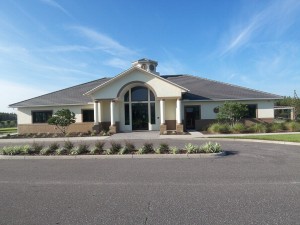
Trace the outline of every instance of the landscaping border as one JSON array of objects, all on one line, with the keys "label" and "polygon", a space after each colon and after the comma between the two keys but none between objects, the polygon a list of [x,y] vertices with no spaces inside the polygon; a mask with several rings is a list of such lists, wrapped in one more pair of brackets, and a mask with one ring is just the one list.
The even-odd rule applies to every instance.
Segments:
[{"label": "landscaping border", "polygon": [[186,159],[205,158],[209,158],[225,156],[226,152],[222,151],[223,152],[215,153],[210,153],[188,154],[138,154],[116,155],[72,155],[50,156],[45,156],[37,155],[33,156],[29,155],[0,155],[0,160],[21,160],[42,159],[40,160],[49,159],[181,159],[185,158]]}]

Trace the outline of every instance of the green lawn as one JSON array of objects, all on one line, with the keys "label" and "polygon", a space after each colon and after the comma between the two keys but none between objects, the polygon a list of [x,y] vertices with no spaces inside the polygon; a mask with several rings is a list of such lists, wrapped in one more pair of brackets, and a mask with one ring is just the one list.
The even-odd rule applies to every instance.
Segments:
[{"label": "green lawn", "polygon": [[293,142],[300,142],[300,134],[276,134],[274,135],[258,135],[240,136],[235,136],[227,137],[225,138],[243,139],[249,139],[266,140],[278,141]]},{"label": "green lawn", "polygon": [[17,128],[15,127],[11,127],[13,128],[0,128],[0,134],[15,133],[17,133]]}]

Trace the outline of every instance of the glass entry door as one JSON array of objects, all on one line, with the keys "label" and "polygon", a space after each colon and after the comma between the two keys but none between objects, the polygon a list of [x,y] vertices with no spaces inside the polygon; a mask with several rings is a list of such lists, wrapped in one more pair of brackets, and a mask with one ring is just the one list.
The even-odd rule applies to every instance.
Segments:
[{"label": "glass entry door", "polygon": [[148,109],[148,103],[132,103],[132,130],[148,130],[149,128]]},{"label": "glass entry door", "polygon": [[200,106],[185,106],[184,110],[185,114],[185,123],[186,129],[192,129],[192,130],[196,128],[195,123],[195,121],[200,119]]}]

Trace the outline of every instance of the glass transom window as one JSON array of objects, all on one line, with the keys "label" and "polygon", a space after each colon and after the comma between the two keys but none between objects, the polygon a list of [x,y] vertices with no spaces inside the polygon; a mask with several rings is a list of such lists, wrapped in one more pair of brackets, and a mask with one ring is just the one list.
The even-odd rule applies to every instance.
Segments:
[{"label": "glass transom window", "polygon": [[148,89],[144,87],[135,87],[131,89],[131,101],[148,101]]}]

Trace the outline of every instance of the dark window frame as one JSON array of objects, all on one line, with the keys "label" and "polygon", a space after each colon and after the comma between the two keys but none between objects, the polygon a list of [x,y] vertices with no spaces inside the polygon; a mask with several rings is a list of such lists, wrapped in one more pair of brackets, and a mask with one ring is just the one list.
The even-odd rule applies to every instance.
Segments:
[{"label": "dark window frame", "polygon": [[[47,123],[50,117],[51,118],[53,115],[53,110],[32,110],[31,113],[32,120],[32,124]],[[37,115],[39,113],[43,113],[47,115]]]},{"label": "dark window frame", "polygon": [[125,103],[124,106],[124,110],[125,122],[124,120],[125,124],[126,125],[130,125],[130,104],[129,103]]},{"label": "dark window frame", "polygon": [[[246,104],[246,105],[248,109],[247,115],[244,116],[244,118],[249,119],[257,118],[258,116],[258,104]],[[252,107],[252,110],[254,110],[256,111],[252,114],[249,110],[250,108],[250,111]]]},{"label": "dark window frame", "polygon": [[[94,122],[94,109],[83,109],[81,110],[82,118],[82,122]],[[84,112],[92,112],[91,115],[85,115],[88,117],[85,117]]]}]

